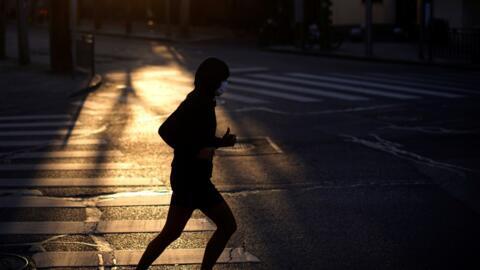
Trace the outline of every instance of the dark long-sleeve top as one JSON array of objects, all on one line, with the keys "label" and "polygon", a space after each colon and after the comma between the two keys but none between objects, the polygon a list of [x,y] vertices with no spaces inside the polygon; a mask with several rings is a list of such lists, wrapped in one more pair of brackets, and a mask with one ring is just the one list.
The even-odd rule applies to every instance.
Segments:
[{"label": "dark long-sleeve top", "polygon": [[200,149],[207,147],[219,147],[221,139],[215,136],[216,129],[215,102],[214,98],[206,95],[202,95],[201,91],[193,90],[187,97],[159,128],[159,134],[164,141],[174,149],[174,158],[172,164],[172,171],[171,180],[172,188],[186,186],[194,186],[212,177],[212,160],[206,160],[197,158]]}]

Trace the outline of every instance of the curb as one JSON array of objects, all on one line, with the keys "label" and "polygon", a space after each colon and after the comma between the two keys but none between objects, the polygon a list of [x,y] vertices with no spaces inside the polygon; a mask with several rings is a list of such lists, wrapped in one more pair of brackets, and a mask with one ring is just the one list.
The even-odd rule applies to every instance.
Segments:
[{"label": "curb", "polygon": [[269,52],[300,55],[320,57],[342,59],[358,61],[366,61],[378,63],[402,64],[405,65],[428,66],[432,66],[464,70],[480,70],[480,66],[460,64],[455,64],[432,62],[424,62],[408,60],[394,59],[360,56],[344,54],[337,54],[317,52],[301,51],[287,50],[283,49],[267,48],[261,48],[260,50]]},{"label": "curb", "polygon": [[155,41],[170,42],[175,42],[175,40],[171,38],[165,37],[161,37],[138,35],[131,35],[119,33],[99,32],[95,32],[83,30],[79,30],[78,33],[87,34],[94,34],[95,36],[99,36],[114,37],[138,39]]},{"label": "curb", "polygon": [[99,88],[103,82],[103,78],[102,76],[98,74],[93,74],[88,81],[86,86],[74,92],[69,95],[69,98],[76,98],[76,97],[91,93]]},{"label": "curb", "polygon": [[119,33],[107,32],[92,32],[84,30],[79,30],[78,33],[87,34],[93,34],[97,36],[112,37],[130,39],[145,40],[150,41],[154,41],[170,43],[191,43],[207,41],[223,39],[225,37],[215,36],[204,38],[179,38],[169,37],[155,36],[132,34]]}]

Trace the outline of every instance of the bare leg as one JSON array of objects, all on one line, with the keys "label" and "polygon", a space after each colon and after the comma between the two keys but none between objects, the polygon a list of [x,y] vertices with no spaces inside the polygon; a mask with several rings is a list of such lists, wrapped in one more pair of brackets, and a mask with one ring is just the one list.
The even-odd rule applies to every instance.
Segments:
[{"label": "bare leg", "polygon": [[136,269],[139,270],[146,270],[160,255],[167,247],[170,244],[178,238],[181,234],[186,224],[190,218],[194,209],[187,208],[175,206],[170,206],[168,216],[164,227],[159,235],[148,244],[147,248],[142,256]]},{"label": "bare leg", "polygon": [[202,209],[202,212],[213,221],[217,225],[217,229],[208,243],[205,252],[202,264],[201,270],[211,270],[224,249],[228,241],[233,234],[237,228],[236,222],[231,210],[226,202],[223,202],[213,207],[208,209]]}]

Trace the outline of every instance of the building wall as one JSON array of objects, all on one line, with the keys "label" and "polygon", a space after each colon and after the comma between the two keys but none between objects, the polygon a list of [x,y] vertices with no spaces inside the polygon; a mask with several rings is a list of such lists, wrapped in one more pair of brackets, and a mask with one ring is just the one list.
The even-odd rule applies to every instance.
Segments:
[{"label": "building wall", "polygon": [[463,23],[464,27],[475,28],[480,28],[480,1],[478,0],[464,0],[464,4],[463,9],[464,7],[463,16]]},{"label": "building wall", "polygon": [[463,27],[463,0],[435,0],[433,8],[434,8],[433,12],[435,18],[444,19],[449,22],[450,27],[456,28]]},{"label": "building wall", "polygon": [[[364,4],[362,0],[332,0],[332,19],[334,25],[363,25],[365,20],[365,8]],[[396,3],[395,0],[383,0],[379,1],[374,1],[373,6],[373,22],[376,24],[391,24],[395,23],[395,7]]]}]

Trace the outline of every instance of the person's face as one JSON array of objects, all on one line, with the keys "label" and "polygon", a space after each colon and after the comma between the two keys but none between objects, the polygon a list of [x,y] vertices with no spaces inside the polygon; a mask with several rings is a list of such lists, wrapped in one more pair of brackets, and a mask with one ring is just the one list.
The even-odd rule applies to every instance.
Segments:
[{"label": "person's face", "polygon": [[228,85],[228,81],[226,78],[225,80],[221,82],[219,88],[215,91],[215,95],[218,96],[220,96],[224,94],[227,89]]}]

